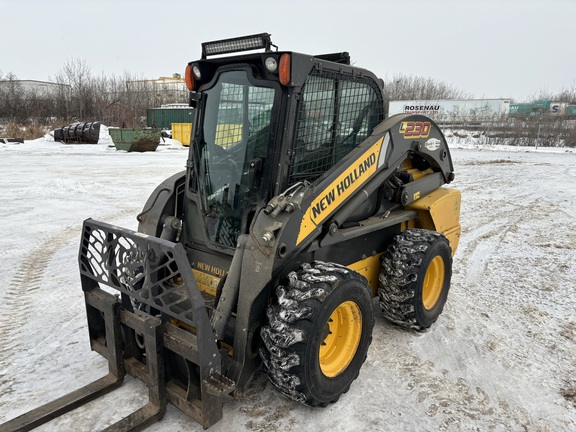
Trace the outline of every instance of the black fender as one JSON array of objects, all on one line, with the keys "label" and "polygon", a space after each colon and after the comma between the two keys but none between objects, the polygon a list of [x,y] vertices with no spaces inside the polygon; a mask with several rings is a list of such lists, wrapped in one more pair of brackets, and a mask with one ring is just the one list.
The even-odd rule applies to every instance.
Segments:
[{"label": "black fender", "polygon": [[182,171],[165,180],[155,189],[146,202],[142,211],[137,217],[139,224],[138,231],[158,238],[161,234],[165,216],[179,216],[176,210],[180,207],[178,193],[180,187],[183,196],[183,190],[181,187],[185,182],[186,176],[186,171]]}]

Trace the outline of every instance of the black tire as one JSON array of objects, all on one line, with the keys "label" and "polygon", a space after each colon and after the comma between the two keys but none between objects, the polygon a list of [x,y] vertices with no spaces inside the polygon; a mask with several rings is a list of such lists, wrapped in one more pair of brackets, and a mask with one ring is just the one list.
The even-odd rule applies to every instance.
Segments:
[{"label": "black tire", "polygon": [[284,395],[310,406],[325,406],[338,400],[343,393],[347,392],[353,380],[357,378],[371,342],[374,319],[371,292],[364,277],[349,268],[335,264],[316,261],[311,264],[304,264],[300,270],[289,274],[287,286],[280,286],[276,289],[277,301],[267,307],[268,324],[262,327],[261,334],[264,344],[260,352],[270,380]]},{"label": "black tire", "polygon": [[438,318],[442,311],[446,302],[450,285],[452,270],[452,259],[451,248],[447,239],[444,235],[435,231],[420,229],[409,229],[396,236],[384,255],[382,261],[382,271],[379,278],[379,286],[378,293],[382,312],[385,318],[394,323],[404,327],[422,330],[429,328]]}]

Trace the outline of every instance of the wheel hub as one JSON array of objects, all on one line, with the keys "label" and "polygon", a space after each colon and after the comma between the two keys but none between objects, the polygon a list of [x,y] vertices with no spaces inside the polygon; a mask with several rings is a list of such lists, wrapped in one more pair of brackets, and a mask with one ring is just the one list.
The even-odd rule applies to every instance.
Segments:
[{"label": "wheel hub", "polygon": [[427,310],[432,309],[436,304],[440,296],[444,284],[445,274],[445,266],[444,261],[441,256],[438,255],[433,258],[428,267],[425,276],[422,289],[422,298],[424,306]]},{"label": "wheel hub", "polygon": [[322,373],[328,377],[335,377],[344,371],[351,362],[355,355],[362,335],[362,315],[359,307],[354,301],[346,301],[338,306],[332,313],[324,328],[323,336],[324,338],[319,351],[319,362]]}]

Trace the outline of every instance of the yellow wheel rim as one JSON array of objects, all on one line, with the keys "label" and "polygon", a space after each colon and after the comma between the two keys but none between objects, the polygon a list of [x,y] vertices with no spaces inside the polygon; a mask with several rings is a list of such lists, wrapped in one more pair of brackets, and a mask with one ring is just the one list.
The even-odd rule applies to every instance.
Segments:
[{"label": "yellow wheel rim", "polygon": [[351,362],[355,355],[361,338],[362,330],[362,315],[359,307],[354,301],[346,301],[338,306],[332,313],[324,329],[325,337],[321,344],[319,352],[319,362],[322,373],[328,377],[335,377],[344,371]]},{"label": "yellow wheel rim", "polygon": [[445,266],[444,261],[441,256],[438,255],[433,258],[428,267],[424,280],[422,290],[422,299],[425,309],[430,310],[435,306],[440,296],[444,284],[445,274]]}]

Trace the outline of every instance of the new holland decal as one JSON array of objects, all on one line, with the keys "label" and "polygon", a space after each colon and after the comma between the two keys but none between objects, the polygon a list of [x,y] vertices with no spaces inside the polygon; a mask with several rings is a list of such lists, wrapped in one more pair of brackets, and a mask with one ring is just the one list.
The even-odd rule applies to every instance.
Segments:
[{"label": "new holland decal", "polygon": [[385,137],[381,138],[373,145],[340,175],[318,196],[313,201],[306,211],[302,221],[296,244],[297,245],[302,241],[319,225],[329,216],[350,196],[370,178],[384,162],[386,152],[389,140],[389,136],[387,133]]},{"label": "new holland decal", "polygon": [[196,264],[192,263],[192,271],[200,290],[211,294],[216,296],[217,288],[221,278],[226,274],[225,270],[216,266],[199,261]]}]

